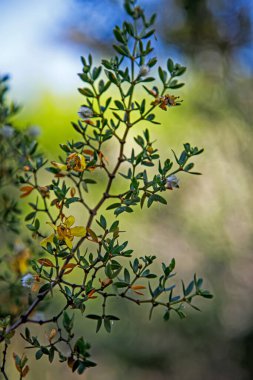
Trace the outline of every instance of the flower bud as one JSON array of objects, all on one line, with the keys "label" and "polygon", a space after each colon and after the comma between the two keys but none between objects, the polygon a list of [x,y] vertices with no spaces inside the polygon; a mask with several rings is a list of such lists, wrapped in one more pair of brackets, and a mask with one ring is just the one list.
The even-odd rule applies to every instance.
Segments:
[{"label": "flower bud", "polygon": [[34,278],[35,277],[31,274],[30,273],[26,274],[26,275],[22,277],[21,282],[23,287],[26,287],[31,288],[33,285],[35,281]]},{"label": "flower bud", "polygon": [[174,175],[172,175],[166,178],[166,184],[168,189],[173,190],[173,188],[179,188],[178,182],[179,184],[179,179]]},{"label": "flower bud", "polygon": [[86,120],[92,117],[93,117],[93,113],[92,109],[89,108],[85,106],[81,106],[78,112],[78,114],[81,119]]}]

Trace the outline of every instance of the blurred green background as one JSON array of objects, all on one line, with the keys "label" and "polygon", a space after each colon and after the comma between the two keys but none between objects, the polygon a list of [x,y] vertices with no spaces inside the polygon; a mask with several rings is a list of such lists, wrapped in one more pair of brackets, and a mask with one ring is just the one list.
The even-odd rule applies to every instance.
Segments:
[{"label": "blurred green background", "polygon": [[[146,310],[124,302],[113,306],[122,320],[114,326],[112,335],[105,333],[95,334],[93,323],[78,317],[79,333],[92,343],[92,356],[99,366],[86,372],[84,378],[88,380],[149,379],[166,380],[214,380],[249,380],[253,378],[253,283],[252,228],[253,224],[252,179],[252,157],[253,72],[252,35],[253,5],[251,0],[144,0],[139,3],[150,11],[158,12],[156,52],[162,63],[168,56],[188,66],[186,85],[180,92],[184,101],[182,106],[159,114],[163,125],[150,127],[151,135],[156,141],[163,157],[171,156],[171,149],[180,150],[184,142],[205,148],[205,153],[197,158],[197,168],[204,176],[180,176],[180,190],[167,193],[168,207],[159,206],[121,218],[123,229],[127,231],[130,246],[135,249],[137,255],[156,254],[161,262],[176,257],[178,277],[189,280],[194,272],[204,277],[206,284],[215,295],[214,301],[198,303],[202,313],[189,311],[189,317],[181,322],[175,317],[166,324],[158,314],[149,323]],[[11,97],[24,105],[18,121],[23,125],[29,123],[41,126],[41,146],[51,158],[57,159],[59,144],[75,136],[69,122],[77,119],[77,111],[83,99],[76,90],[80,83],[76,75],[81,69],[78,56],[93,52],[97,61],[111,54],[112,27],[124,19],[122,1],[112,0],[60,0],[40,2],[11,0],[1,0],[0,5],[0,68],[2,72],[9,72],[13,75]],[[31,362],[32,375],[27,379],[77,379],[65,365],[51,366],[43,359],[39,362]]]}]

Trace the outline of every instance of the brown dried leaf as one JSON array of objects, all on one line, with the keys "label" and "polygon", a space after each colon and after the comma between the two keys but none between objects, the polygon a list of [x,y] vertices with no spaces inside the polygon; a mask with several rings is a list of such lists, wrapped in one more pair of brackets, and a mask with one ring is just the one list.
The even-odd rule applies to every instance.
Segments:
[{"label": "brown dried leaf", "polygon": [[46,267],[55,267],[55,266],[51,261],[51,260],[44,258],[41,259],[40,260],[39,258],[38,263]]}]

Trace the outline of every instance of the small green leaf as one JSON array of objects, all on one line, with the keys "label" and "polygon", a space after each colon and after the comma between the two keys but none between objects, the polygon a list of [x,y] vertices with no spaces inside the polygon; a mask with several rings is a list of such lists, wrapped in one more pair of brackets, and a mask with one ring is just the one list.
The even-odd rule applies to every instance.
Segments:
[{"label": "small green leaf", "polygon": [[39,360],[43,355],[43,351],[40,349],[36,352],[35,356],[36,360]]},{"label": "small green leaf", "polygon": [[167,62],[167,66],[169,73],[170,71],[171,75],[174,69],[174,64],[171,58],[169,58]]},{"label": "small green leaf", "polygon": [[88,88],[79,88],[78,91],[83,95],[87,97],[94,97],[94,93]]},{"label": "small green leaf", "polygon": [[111,331],[111,323],[110,318],[109,320],[106,316],[104,319],[104,325],[105,329],[109,334]]}]

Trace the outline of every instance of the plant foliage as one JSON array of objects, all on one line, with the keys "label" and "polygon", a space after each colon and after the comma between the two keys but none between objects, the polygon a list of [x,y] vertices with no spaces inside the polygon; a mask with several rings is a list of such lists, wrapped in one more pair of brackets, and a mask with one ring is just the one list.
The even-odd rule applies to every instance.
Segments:
[{"label": "plant foliage", "polygon": [[[1,161],[0,226],[6,233],[8,252],[2,259],[0,278],[1,288],[11,301],[1,306],[0,341],[3,346],[3,355],[1,369],[4,378],[8,379],[6,368],[7,350],[17,329],[29,348],[34,349],[36,361],[46,356],[51,364],[55,360],[67,363],[74,373],[82,374],[86,368],[97,365],[90,359],[89,344],[75,333],[75,313],[79,311],[86,318],[93,320],[96,332],[103,328],[110,334],[113,322],[119,320],[118,316],[110,314],[110,300],[115,298],[132,302],[138,305],[149,304],[151,317],[154,309],[160,309],[166,322],[173,313],[184,319],[186,305],[198,310],[194,302],[196,297],[212,298],[211,294],[202,287],[202,279],[195,275],[189,284],[183,284],[179,290],[173,280],[175,273],[175,258],[166,264],[162,263],[160,272],[156,273],[153,264],[157,257],[145,255],[139,258],[135,257],[120,228],[120,219],[124,213],[133,213],[137,207],[141,208],[154,206],[158,203],[166,205],[168,191],[179,187],[177,173],[195,174],[193,158],[204,151],[185,142],[181,154],[172,152],[172,157],[161,162],[158,148],[149,134],[153,126],[159,124],[156,111],[158,107],[165,112],[172,112],[171,108],[181,106],[181,99],[172,93],[183,86],[181,77],[187,69],[169,58],[165,68],[158,67],[158,84],[154,73],[157,63],[152,44],[154,33],[155,14],[148,18],[134,0],[126,0],[124,6],[129,19],[113,29],[115,57],[101,60],[101,65],[96,66],[91,55],[86,58],[82,57],[82,71],[79,75],[83,85],[78,89],[84,98],[76,120],[72,125],[79,138],[61,145],[62,157],[51,163],[39,152],[33,129],[20,130],[12,121],[19,107],[8,103],[6,96],[8,77],[0,77],[0,146]],[[20,233],[23,221],[20,217],[20,209],[27,198],[30,210],[25,217],[25,224],[31,237],[17,247],[11,232]],[[40,315],[59,293],[64,300],[61,309],[53,316]],[[29,371],[26,356],[14,353],[13,358],[21,380]],[[48,327],[49,331],[46,344],[42,338],[33,334],[31,327],[35,324]],[[109,163],[105,155],[110,146],[117,154],[115,161]],[[95,202],[90,201],[87,194],[97,186],[100,192]],[[82,222],[77,226],[73,214],[77,205]],[[136,95],[136,89],[142,87],[147,95],[141,100]],[[93,312],[94,298],[101,303],[100,312]],[[20,202],[15,201],[17,184],[20,188]],[[122,190],[118,194],[114,189],[119,180]],[[137,128],[140,123],[145,126],[143,133]],[[130,131],[134,131],[134,139],[130,138]]]}]

